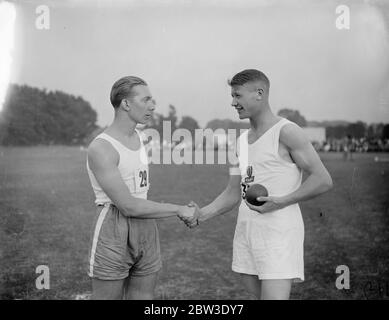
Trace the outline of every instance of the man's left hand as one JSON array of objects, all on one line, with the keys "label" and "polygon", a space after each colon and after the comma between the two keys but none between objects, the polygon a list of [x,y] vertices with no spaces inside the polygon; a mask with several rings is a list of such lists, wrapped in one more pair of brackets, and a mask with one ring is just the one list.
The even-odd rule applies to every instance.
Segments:
[{"label": "man's left hand", "polygon": [[246,204],[250,209],[258,212],[262,214],[265,213],[275,211],[283,208],[287,205],[286,204],[283,198],[284,197],[267,196],[269,197],[259,197],[258,196],[257,201],[266,201],[263,205],[259,206],[255,206],[249,203],[245,200]]}]

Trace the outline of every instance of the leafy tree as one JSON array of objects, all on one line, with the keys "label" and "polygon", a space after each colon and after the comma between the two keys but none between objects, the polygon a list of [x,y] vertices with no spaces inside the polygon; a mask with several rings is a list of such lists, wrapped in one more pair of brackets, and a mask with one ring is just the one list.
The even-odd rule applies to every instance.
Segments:
[{"label": "leafy tree", "polygon": [[60,91],[48,92],[44,89],[43,90],[27,86],[11,85],[9,89],[7,101],[4,106],[4,110],[1,114],[2,118],[0,131],[1,135],[0,142],[5,145],[25,145],[48,144],[81,144],[98,126],[96,125],[97,115],[89,103],[80,97],[73,96]]},{"label": "leafy tree", "polygon": [[199,128],[199,126],[196,120],[193,118],[189,116],[183,116],[179,125],[178,126],[179,128],[183,128],[188,130],[191,132],[192,136],[194,136],[195,130]]},{"label": "leafy tree", "polygon": [[235,129],[237,130],[242,129],[247,129],[251,126],[250,125],[247,121],[234,121],[230,119],[213,119],[207,123],[206,128],[211,128],[209,129],[215,130],[220,128],[225,130],[227,133],[228,129]]},{"label": "leafy tree", "polygon": [[347,128],[347,134],[350,135],[355,138],[360,138],[365,137],[366,131],[366,124],[360,121],[357,121],[359,122],[349,124]]},{"label": "leafy tree", "polygon": [[278,113],[278,115],[287,119],[295,123],[301,127],[305,127],[307,124],[307,122],[304,116],[301,115],[298,110],[287,109],[285,108],[286,109],[281,109]]},{"label": "leafy tree", "polygon": [[163,121],[169,121],[171,125],[171,132],[173,133],[177,128],[177,115],[176,108],[172,105],[170,103],[169,107],[169,111],[168,116],[163,118]]},{"label": "leafy tree", "polygon": [[384,139],[389,139],[389,124],[385,124],[382,131],[382,135],[381,138]]},{"label": "leafy tree", "polygon": [[340,139],[344,138],[347,134],[347,127],[345,126],[340,125],[338,126],[331,126],[326,128],[326,135],[328,139]]}]

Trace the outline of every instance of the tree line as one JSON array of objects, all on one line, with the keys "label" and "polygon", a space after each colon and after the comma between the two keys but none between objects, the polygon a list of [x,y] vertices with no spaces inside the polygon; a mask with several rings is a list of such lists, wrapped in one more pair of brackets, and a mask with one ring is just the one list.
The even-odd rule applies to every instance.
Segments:
[{"label": "tree line", "polygon": [[[49,91],[24,85],[11,84],[9,88],[7,98],[3,109],[0,113],[0,145],[49,145],[53,144],[72,145],[78,145],[87,144],[95,136],[104,129],[97,126],[97,114],[90,104],[81,97],[65,93],[61,91]],[[343,121],[308,121],[296,110],[284,108],[277,113],[302,127],[309,126],[319,126],[326,127],[327,139],[340,139],[348,135],[356,138],[367,137],[379,139],[389,139],[389,124],[367,124],[363,122],[350,123]],[[184,128],[194,134],[195,130],[201,128],[194,117],[183,116],[179,122],[176,107],[170,104],[167,116],[156,112],[147,127],[153,128],[158,131],[161,138],[163,137],[163,122],[169,120],[172,132],[178,128]],[[236,121],[229,119],[213,119],[204,126],[214,130],[221,128],[225,130],[232,129],[249,129],[249,121]]]},{"label": "tree line", "polygon": [[8,89],[7,98],[0,116],[0,143],[3,145],[37,145],[41,144],[45,145],[52,144],[74,145],[79,144],[98,127],[96,123],[97,119],[97,114],[90,104],[81,97],[77,97],[60,91],[48,91],[35,88],[25,85],[20,85],[12,84]]},{"label": "tree line", "polygon": [[368,124],[364,122],[360,121],[352,123],[345,121],[307,121],[304,116],[300,114],[298,110],[286,109],[281,109],[277,114],[288,119],[298,124],[299,126],[304,127],[308,126],[311,127],[325,127],[327,140],[337,139],[341,139],[347,136],[350,136],[357,139],[363,138],[374,139],[389,139],[389,124],[379,123]]}]

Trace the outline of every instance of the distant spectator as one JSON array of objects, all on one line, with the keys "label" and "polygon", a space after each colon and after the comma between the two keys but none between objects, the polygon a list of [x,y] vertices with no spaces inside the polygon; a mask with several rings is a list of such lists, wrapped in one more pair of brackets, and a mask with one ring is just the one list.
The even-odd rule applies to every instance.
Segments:
[{"label": "distant spectator", "polygon": [[344,140],[343,143],[343,158],[345,161],[349,160],[353,160],[352,152],[354,151],[354,145],[355,147],[354,139],[350,136],[352,135],[347,135]]}]

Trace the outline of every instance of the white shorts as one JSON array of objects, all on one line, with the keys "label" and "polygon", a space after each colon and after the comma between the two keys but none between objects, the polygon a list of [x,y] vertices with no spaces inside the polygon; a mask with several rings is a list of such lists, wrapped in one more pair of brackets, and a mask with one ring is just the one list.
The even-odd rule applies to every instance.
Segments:
[{"label": "white shorts", "polygon": [[303,223],[298,224],[291,227],[286,224],[268,223],[269,222],[261,219],[255,219],[251,220],[239,221],[236,226],[233,244],[233,255],[232,270],[239,273],[254,275],[258,275],[258,279],[293,279],[295,283],[304,281],[304,262],[303,255],[304,227]]}]

